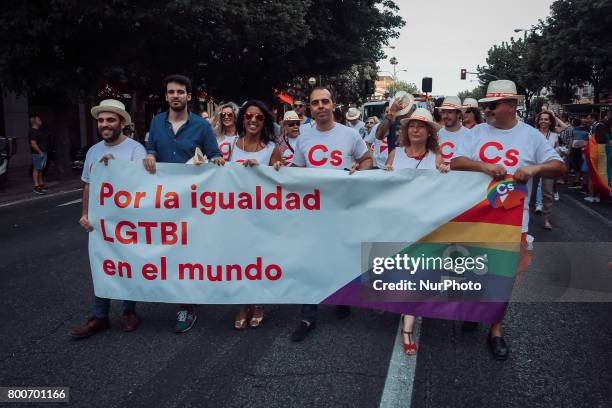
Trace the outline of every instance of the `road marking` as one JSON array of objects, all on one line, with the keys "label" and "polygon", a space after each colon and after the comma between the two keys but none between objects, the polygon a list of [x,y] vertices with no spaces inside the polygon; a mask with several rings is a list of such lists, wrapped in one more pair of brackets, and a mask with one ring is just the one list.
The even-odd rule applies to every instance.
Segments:
[{"label": "road marking", "polygon": [[[380,408],[410,407],[413,391],[413,385],[415,377],[418,351],[416,356],[408,356],[404,355],[402,338],[400,334],[402,327],[402,319],[400,319],[393,349],[390,360],[388,371],[380,404]],[[414,340],[418,346],[420,335],[421,318],[417,318],[413,332]]]},{"label": "road marking", "polygon": [[585,205],[573,197],[568,195],[564,195],[564,197],[572,198],[571,199],[572,201],[580,207],[586,212],[596,218],[597,218],[602,222],[611,228],[612,228],[612,221],[611,221],[601,214]]},{"label": "road marking", "polygon": [[57,205],[57,207],[61,207],[70,205],[82,202],[82,198],[78,198],[80,199],[73,200],[62,204]]},{"label": "road marking", "polygon": [[0,204],[0,208],[2,208],[34,201],[41,200],[52,197],[73,193],[77,191],[82,191],[82,188],[71,189],[73,190],[61,191],[59,192],[23,199],[6,203]]}]

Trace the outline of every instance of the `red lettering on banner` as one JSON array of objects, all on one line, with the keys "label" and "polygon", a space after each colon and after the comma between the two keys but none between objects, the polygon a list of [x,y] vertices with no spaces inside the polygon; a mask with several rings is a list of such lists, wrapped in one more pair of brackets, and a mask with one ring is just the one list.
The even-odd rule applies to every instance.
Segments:
[{"label": "red lettering on banner", "polygon": [[113,193],[113,188],[111,184],[106,182],[101,183],[100,192],[100,197],[99,204],[104,207],[104,200],[107,198],[112,197]]},{"label": "red lettering on banner", "polygon": [[276,264],[265,265],[261,257],[257,257],[255,262],[247,265],[243,268],[240,264],[214,265],[206,265],[198,263],[180,263],[178,266],[178,281],[188,280],[193,281],[197,280],[202,281],[207,280],[211,282],[232,281],[240,281],[244,280],[249,281],[261,281],[265,279],[272,281],[278,280],[282,278],[282,268]]},{"label": "red lettering on banner", "polygon": [[113,261],[107,259],[103,261],[103,269],[104,273],[110,276],[114,276],[115,274],[115,265]]},{"label": "red lettering on banner", "polygon": [[131,266],[128,262],[122,261],[118,261],[116,265],[114,261],[108,259],[103,260],[103,270],[106,275],[111,276],[117,276],[121,278],[125,278],[130,279],[132,278],[132,273]]},{"label": "red lettering on banner", "polygon": [[[119,221],[115,228],[115,236],[117,239],[117,241],[123,244],[138,244],[138,234],[134,230],[136,229],[136,225],[131,222],[127,221]],[[125,235],[122,234],[122,228],[125,226],[131,228],[125,232]]]},{"label": "red lettering on banner", "polygon": [[184,220],[179,223],[171,222],[156,222],[142,221],[135,223],[123,220],[117,223],[114,230],[114,236],[108,236],[107,233],[104,220],[100,220],[101,229],[104,240],[108,242],[117,242],[124,245],[137,244],[153,244],[153,232],[158,233],[162,245],[187,245],[188,239],[188,225]]},{"label": "red lettering on banner", "polygon": [[[449,141],[442,143],[440,146],[441,157],[445,159],[450,159],[452,158],[454,154],[455,144]],[[450,149],[451,149],[449,153],[445,153],[444,150],[445,147],[450,147]]]},{"label": "red lettering on banner", "polygon": [[106,232],[105,223],[104,219],[100,219],[101,230],[102,234],[104,240],[108,242],[114,242],[114,240],[113,238],[108,236]]}]

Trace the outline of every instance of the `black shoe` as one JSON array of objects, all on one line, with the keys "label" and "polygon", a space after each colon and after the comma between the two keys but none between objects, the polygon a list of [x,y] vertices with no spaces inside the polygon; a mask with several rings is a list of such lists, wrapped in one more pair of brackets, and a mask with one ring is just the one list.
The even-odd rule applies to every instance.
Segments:
[{"label": "black shoe", "polygon": [[298,325],[294,331],[291,335],[290,339],[294,342],[299,342],[305,339],[308,335],[310,331],[314,329],[317,325],[313,322],[300,321]]},{"label": "black shoe", "polygon": [[473,332],[477,330],[479,325],[479,323],[477,322],[463,321],[461,327],[462,331],[467,332]]},{"label": "black shoe", "polygon": [[33,192],[36,194],[40,195],[44,195],[47,193],[42,190],[42,189],[38,187],[34,187]]},{"label": "black shoe", "polygon": [[348,317],[350,315],[351,311],[351,307],[346,305],[337,305],[336,310],[336,317],[339,319],[344,319]]},{"label": "black shoe", "polygon": [[509,354],[509,349],[503,337],[499,336],[492,337],[489,335],[487,340],[489,348],[494,358],[499,361],[503,361],[507,359]]}]

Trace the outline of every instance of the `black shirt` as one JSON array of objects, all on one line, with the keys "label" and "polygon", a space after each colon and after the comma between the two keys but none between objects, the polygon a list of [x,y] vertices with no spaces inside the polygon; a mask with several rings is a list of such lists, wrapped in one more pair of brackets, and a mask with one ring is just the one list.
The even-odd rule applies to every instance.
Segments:
[{"label": "black shirt", "polygon": [[[38,129],[32,128],[30,128],[28,136],[30,142],[32,141],[36,141],[38,146],[40,150],[44,153],[47,151],[47,139],[45,135]],[[38,154],[38,153],[35,149],[31,147],[31,153],[34,154]]]},{"label": "black shirt", "polygon": [[397,134],[400,128],[400,120],[395,120],[390,123],[387,136],[388,150],[390,152],[394,150],[398,145],[398,134]]}]

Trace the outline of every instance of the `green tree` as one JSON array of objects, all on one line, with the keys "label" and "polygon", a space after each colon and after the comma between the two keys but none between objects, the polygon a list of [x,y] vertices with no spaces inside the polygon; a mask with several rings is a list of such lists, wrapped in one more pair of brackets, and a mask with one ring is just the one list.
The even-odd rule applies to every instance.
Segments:
[{"label": "green tree", "polygon": [[471,90],[466,90],[458,93],[458,97],[463,101],[466,98],[473,98],[477,100],[483,98],[485,98],[484,97],[486,93],[486,88],[482,86],[478,86]]},{"label": "green tree", "polygon": [[542,70],[545,72],[556,96],[560,95],[565,99],[570,94],[573,85],[581,85],[588,82],[594,86],[594,103],[599,103],[600,95],[604,89],[610,90],[612,86],[612,25],[612,0],[557,0],[552,4],[550,16],[537,27],[541,32],[541,40],[538,52]]},{"label": "green tree", "polygon": [[392,86],[395,92],[402,91],[404,91],[411,94],[419,94],[420,90],[416,84],[407,82],[408,81],[396,81]]}]

